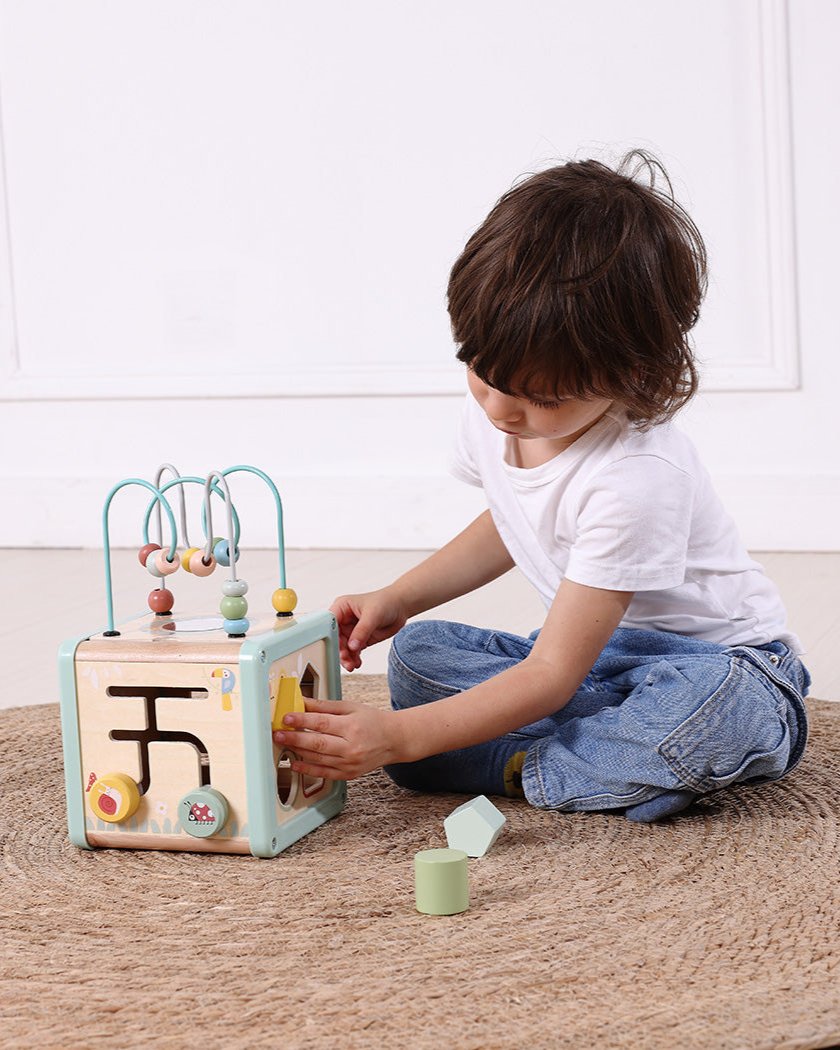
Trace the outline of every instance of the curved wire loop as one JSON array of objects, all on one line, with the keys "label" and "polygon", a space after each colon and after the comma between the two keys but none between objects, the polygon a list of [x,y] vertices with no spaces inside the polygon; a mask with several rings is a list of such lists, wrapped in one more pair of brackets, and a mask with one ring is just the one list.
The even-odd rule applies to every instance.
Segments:
[{"label": "curved wire loop", "polygon": [[281,588],[286,588],[285,547],[284,543],[283,511],[281,498],[275,484],[269,476],[259,469],[249,465],[240,464],[229,467],[221,473],[226,476],[239,471],[252,473],[263,480],[269,488],[275,500],[278,537],[278,548],[280,583]]},{"label": "curved wire loop", "polygon": [[174,559],[177,548],[178,533],[174,516],[170,505],[160,489],[143,479],[129,478],[120,482],[112,488],[107,497],[103,509],[103,543],[105,566],[106,603],[109,634],[115,634],[114,623],[109,524],[108,517],[111,503],[114,497],[119,490],[129,485],[139,485],[152,492],[157,502],[166,512],[170,528],[171,540],[169,551],[166,557],[170,562]]},{"label": "curved wire loop", "polygon": [[[176,485],[181,487],[181,492],[186,484],[196,484],[204,487],[206,483],[206,478],[194,476],[180,476],[167,482],[160,490],[164,494]],[[212,551],[212,530],[207,530],[206,513],[202,501],[202,527],[206,535],[204,555],[205,559]],[[156,500],[152,500],[147,508],[144,520],[143,529],[144,543],[149,542],[149,526],[152,512],[156,504]],[[232,507],[235,538],[235,542],[238,546],[240,535],[240,520],[235,506]],[[212,489],[215,494],[224,500],[226,493],[214,482]],[[183,529],[185,546],[190,546],[186,536],[186,530]]]},{"label": "curved wire loop", "polygon": [[[183,486],[178,489],[180,508],[181,537],[183,544],[187,549],[190,545],[187,528],[185,497]],[[170,463],[162,463],[155,474],[154,485],[164,493],[171,486],[161,489],[160,481],[165,470],[170,471],[176,482],[180,480],[180,475],[177,469]],[[157,534],[157,541],[162,547],[162,520],[160,504],[155,500],[153,504],[156,508]],[[148,515],[144,531],[145,542],[148,542]]]},{"label": "curved wire loop", "polygon": [[236,539],[233,520],[233,508],[228,485],[223,473],[216,471],[209,471],[205,483],[204,510],[204,517],[208,539],[205,550],[205,558],[212,552],[213,540],[212,510],[210,496],[216,480],[221,486],[224,493],[228,531],[227,535],[228,545],[230,577],[230,581],[236,581],[236,561],[235,556],[236,546],[235,539]]}]

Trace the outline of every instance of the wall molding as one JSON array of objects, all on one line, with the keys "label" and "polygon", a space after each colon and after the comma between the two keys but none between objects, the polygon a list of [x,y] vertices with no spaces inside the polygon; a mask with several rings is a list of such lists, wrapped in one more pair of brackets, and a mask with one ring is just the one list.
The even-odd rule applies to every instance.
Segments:
[{"label": "wall molding", "polygon": [[703,370],[703,386],[706,391],[763,391],[800,389],[800,350],[796,253],[790,53],[788,0],[754,0],[760,68],[763,190],[765,245],[765,305],[768,315],[770,341],[760,358],[730,363],[716,362]]},{"label": "wall molding", "polygon": [[6,397],[4,380],[11,381],[21,373],[21,366],[17,331],[12,259],[12,246],[9,199],[7,189],[4,137],[2,84],[0,84],[0,400]]},{"label": "wall molding", "polygon": [[[40,374],[30,370],[16,330],[14,292],[14,247],[5,164],[0,166],[0,400],[93,400],[342,396],[461,395],[462,378],[459,366],[432,368],[386,364],[347,365],[318,369],[305,364],[274,375],[261,372],[222,375],[183,373],[190,383],[172,382],[178,375],[69,373]],[[765,294],[770,340],[760,357],[739,361],[710,363],[704,371],[705,390],[793,390],[799,387],[800,362],[797,321],[788,18],[787,0],[754,0],[753,8],[760,61],[763,187],[765,222]],[[0,96],[0,161],[2,157],[2,100]]]}]

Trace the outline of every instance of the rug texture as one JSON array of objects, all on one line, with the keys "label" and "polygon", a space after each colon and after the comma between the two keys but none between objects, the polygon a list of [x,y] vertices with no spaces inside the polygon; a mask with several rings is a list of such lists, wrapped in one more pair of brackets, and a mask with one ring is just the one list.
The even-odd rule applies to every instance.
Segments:
[{"label": "rug texture", "polygon": [[[442,820],[465,798],[452,795],[425,796],[403,791],[378,772],[351,783],[346,811],[274,859],[182,853],[78,850],[66,838],[58,705],[0,712],[3,883],[0,901],[0,1047],[335,1048],[609,1048],[613,1050],[831,1047],[840,1044],[840,704],[811,701],[811,746],[798,769],[780,784],[729,789],[658,825],[633,824],[618,814],[564,814],[534,810],[524,802],[495,800],[508,822],[488,856],[470,861],[471,907],[450,918],[419,915],[413,904],[413,855],[420,849],[446,846]],[[345,695],[383,706],[388,700],[383,678],[351,678]]]}]

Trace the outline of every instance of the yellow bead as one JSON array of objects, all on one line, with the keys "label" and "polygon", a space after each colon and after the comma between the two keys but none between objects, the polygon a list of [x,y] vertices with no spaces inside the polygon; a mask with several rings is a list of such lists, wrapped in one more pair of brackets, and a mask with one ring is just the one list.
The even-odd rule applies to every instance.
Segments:
[{"label": "yellow bead", "polygon": [[107,774],[97,779],[91,787],[88,796],[91,809],[98,818],[109,823],[120,823],[130,818],[136,811],[140,803],[140,795],[138,786],[134,780],[126,774],[117,772]]},{"label": "yellow bead", "polygon": [[292,613],[296,607],[298,599],[295,591],[289,588],[279,588],[272,593],[272,605],[277,612],[283,615],[288,615]]},{"label": "yellow bead", "polygon": [[192,571],[190,564],[190,559],[200,548],[190,547],[184,551],[181,560],[182,567],[186,572],[191,573]]}]

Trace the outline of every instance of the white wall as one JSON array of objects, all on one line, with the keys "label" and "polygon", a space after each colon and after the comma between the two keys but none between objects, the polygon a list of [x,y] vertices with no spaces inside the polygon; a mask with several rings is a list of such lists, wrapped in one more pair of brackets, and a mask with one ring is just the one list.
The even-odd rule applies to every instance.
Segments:
[{"label": "white wall", "polygon": [[[5,498],[0,545],[96,545],[102,496],[122,476],[149,476],[163,459],[193,474],[245,460],[273,474],[285,498],[288,543],[298,546],[433,547],[477,512],[481,497],[446,477],[445,459],[463,387],[443,303],[448,270],[470,232],[518,175],[572,155],[609,158],[638,143],[659,153],[708,240],[714,278],[697,338],[705,390],[684,416],[751,548],[837,549],[840,497],[835,400],[840,368],[833,308],[840,277],[835,179],[840,149],[829,123],[840,99],[834,43],[840,33],[840,6],[825,0],[690,0],[592,0],[376,2],[112,2],[0,1],[0,106],[3,158],[0,221],[0,478]],[[246,482],[238,498],[249,544],[271,544],[272,517],[264,496]],[[141,495],[115,503],[115,542],[136,544]]]}]

